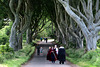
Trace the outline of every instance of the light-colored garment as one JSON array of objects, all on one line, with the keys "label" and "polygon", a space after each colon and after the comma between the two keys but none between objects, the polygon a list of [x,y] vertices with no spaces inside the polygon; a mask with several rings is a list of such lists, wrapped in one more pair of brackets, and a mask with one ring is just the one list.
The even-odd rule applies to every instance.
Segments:
[{"label": "light-colored garment", "polygon": [[43,48],[40,48],[40,53],[43,53]]},{"label": "light-colored garment", "polygon": [[63,48],[65,47],[62,46],[58,49]]},{"label": "light-colored garment", "polygon": [[58,48],[55,48],[57,55],[58,53]]}]

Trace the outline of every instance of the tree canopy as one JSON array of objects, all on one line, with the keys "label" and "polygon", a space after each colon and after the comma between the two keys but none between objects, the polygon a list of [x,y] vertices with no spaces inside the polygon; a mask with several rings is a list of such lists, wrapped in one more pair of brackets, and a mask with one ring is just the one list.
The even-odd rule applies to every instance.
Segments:
[{"label": "tree canopy", "polygon": [[88,51],[91,50],[95,50],[97,47],[97,42],[100,38],[99,31],[100,33],[100,1],[98,0],[93,0],[95,1],[89,0],[48,0],[28,0],[0,0],[0,29],[5,25],[3,21],[5,20],[3,19],[10,19],[13,23],[11,30],[11,32],[9,42],[10,48],[11,46],[14,50],[18,50],[22,48],[22,34],[25,33],[26,33],[27,37],[26,36],[27,43],[33,42],[32,41],[32,37],[36,39],[37,33],[40,33],[48,22],[49,21],[54,24],[55,28],[55,32],[54,32],[56,40],[60,42],[66,46],[67,48],[72,45],[69,44],[72,43],[73,43],[75,48],[84,48],[84,44],[86,43],[86,48]]}]

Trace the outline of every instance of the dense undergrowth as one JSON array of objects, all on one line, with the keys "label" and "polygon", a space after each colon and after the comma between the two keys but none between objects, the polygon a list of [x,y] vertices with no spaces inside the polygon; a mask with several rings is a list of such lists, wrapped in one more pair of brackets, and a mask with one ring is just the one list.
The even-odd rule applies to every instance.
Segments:
[{"label": "dense undergrowth", "polygon": [[[81,67],[100,67],[100,41],[98,41],[97,46],[98,48],[95,50],[93,50],[86,52],[85,49],[80,49],[70,48],[74,46],[71,44],[70,43],[71,47],[70,45],[69,48],[66,48],[65,44],[64,46],[66,50],[66,56],[67,54],[66,59],[71,62],[80,66]],[[63,45],[57,41],[55,41],[58,46]]]},{"label": "dense undergrowth", "polygon": [[96,49],[94,52],[94,50],[88,51],[86,54],[84,49],[67,49],[66,52],[68,56],[66,56],[66,59],[75,64],[79,65],[81,67],[100,67],[100,49]]},{"label": "dense undergrowth", "polygon": [[10,32],[12,24],[12,22],[10,22],[9,25],[6,26],[1,29],[0,30],[0,45],[4,45],[9,42]]},{"label": "dense undergrowth", "polygon": [[[35,46],[28,44],[23,43],[23,49],[21,49],[18,51],[14,52],[12,48],[8,47],[7,45],[1,45],[1,49],[2,47],[3,46],[3,48],[0,52],[1,53],[0,56],[0,67],[20,67],[21,65],[22,64],[23,64],[30,59],[30,58],[34,52],[35,50]],[[8,49],[8,50],[7,51],[7,49]]]}]

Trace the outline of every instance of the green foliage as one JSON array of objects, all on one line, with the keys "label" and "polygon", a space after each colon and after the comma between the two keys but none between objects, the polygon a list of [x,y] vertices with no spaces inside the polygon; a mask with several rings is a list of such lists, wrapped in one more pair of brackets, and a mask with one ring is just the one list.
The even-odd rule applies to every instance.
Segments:
[{"label": "green foliage", "polygon": [[31,42],[30,45],[35,46],[36,44],[36,42]]},{"label": "green foliage", "polygon": [[5,34],[0,34],[0,44],[4,44],[3,45],[8,42],[9,39],[7,35]]},{"label": "green foliage", "polygon": [[51,33],[49,36],[54,39],[56,39],[56,35]]},{"label": "green foliage", "polygon": [[98,67],[100,66],[100,57],[96,58],[96,61],[94,63],[95,66]]},{"label": "green foliage", "polygon": [[10,35],[11,29],[13,23],[11,22],[9,22],[9,26],[5,27],[5,33],[8,37]]},{"label": "green foliage", "polygon": [[62,44],[56,40],[55,39],[55,43],[59,46]]},{"label": "green foliage", "polygon": [[100,40],[98,40],[97,45],[100,49]]},{"label": "green foliage", "polygon": [[66,48],[76,48],[76,43],[75,43],[71,41],[68,42],[68,47]]},{"label": "green foliage", "polygon": [[[28,54],[29,52],[30,54],[31,48],[30,50],[31,46],[31,45],[27,46],[24,46],[24,49],[18,50],[20,51],[15,52],[15,58],[18,58],[22,56],[27,56]],[[26,48],[26,49],[25,50],[25,48]]]},{"label": "green foliage", "polygon": [[0,63],[3,63],[5,61],[5,57],[0,53]]},{"label": "green foliage", "polygon": [[[0,52],[1,53],[0,56],[0,63],[2,63],[0,66],[5,65],[8,67],[20,67],[22,63],[23,65],[29,58],[30,60],[30,58],[34,52],[35,51],[35,47],[29,44],[26,45],[24,41],[23,45],[23,49],[21,49],[18,51],[13,52],[12,50],[13,49],[9,47],[9,43],[5,44],[7,45],[2,45],[1,44],[0,49],[2,49]],[[4,54],[2,54],[3,51]],[[9,59],[9,60],[8,61],[8,59]]]},{"label": "green foliage", "polygon": [[6,28],[5,32],[7,36],[10,35],[10,27],[8,28]]},{"label": "green foliage", "polygon": [[99,67],[100,65],[100,49],[96,49],[94,52],[93,50],[86,52],[88,53],[84,53],[84,49],[67,49],[66,52],[68,55],[69,56],[65,58],[73,63],[80,65],[82,67]]},{"label": "green foliage", "polygon": [[4,28],[0,29],[0,45],[6,45],[4,44],[8,43],[9,39],[10,31],[12,24],[12,22],[9,22],[9,26],[5,26]]},{"label": "green foliage", "polygon": [[2,20],[0,22],[0,28],[1,30],[4,24]]},{"label": "green foliage", "polygon": [[94,56],[97,57],[98,55],[96,51],[91,51],[93,50],[89,51],[85,54],[83,54],[85,55],[81,57],[84,59],[91,60]]},{"label": "green foliage", "polygon": [[10,52],[14,53],[13,49],[10,47],[9,48],[9,43],[4,44],[6,45],[0,45],[0,53],[1,51],[3,55],[5,52]]},{"label": "green foliage", "polygon": [[26,33],[27,32],[23,33],[23,40],[26,40]]},{"label": "green foliage", "polygon": [[53,25],[53,33],[52,30],[52,26],[51,21],[48,21],[48,19],[45,20],[49,22],[46,22],[46,24],[43,28],[44,30],[40,33],[38,33],[37,37],[38,39],[42,37],[48,37],[55,38],[54,33],[54,31],[55,27]]},{"label": "green foliage", "polygon": [[78,50],[74,49],[70,49],[66,50],[66,53],[72,58],[77,57],[75,58],[80,58],[84,53],[84,49],[76,49]]},{"label": "green foliage", "polygon": [[28,61],[31,57],[35,50],[35,47],[30,45],[26,45],[25,47],[24,45],[24,48],[18,51],[16,51],[14,57],[15,55],[15,58],[5,61],[4,64],[5,64],[9,67],[20,67],[21,65],[22,64],[23,64]]},{"label": "green foliage", "polygon": [[1,63],[5,61],[6,59],[10,59],[13,58],[14,54],[14,50],[10,47],[9,48],[9,43],[5,44],[7,45],[0,45],[0,61]]},{"label": "green foliage", "polygon": [[66,45],[61,43],[56,40],[54,41],[58,46],[59,48],[61,45],[66,48],[67,48]]}]

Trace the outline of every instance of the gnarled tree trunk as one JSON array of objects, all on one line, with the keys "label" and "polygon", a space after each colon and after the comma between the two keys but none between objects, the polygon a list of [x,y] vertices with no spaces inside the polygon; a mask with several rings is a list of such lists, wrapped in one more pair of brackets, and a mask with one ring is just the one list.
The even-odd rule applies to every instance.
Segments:
[{"label": "gnarled tree trunk", "polygon": [[[69,0],[58,0],[63,6],[68,14],[69,14],[70,17],[73,18],[81,29],[85,38],[88,52],[90,50],[95,50],[97,48],[96,44],[98,39],[100,39],[100,35],[98,35],[98,33],[100,30],[100,25],[99,27],[100,23],[100,18],[99,20],[100,15],[99,4],[99,0],[97,0],[96,4],[93,5],[96,5],[96,13],[93,14],[93,8],[92,10],[93,4],[92,5],[93,1],[92,0],[88,0],[87,3],[87,7],[86,5],[86,1],[84,0],[80,0],[83,8],[84,13],[81,12],[79,8],[79,4],[78,6],[78,10],[72,8],[69,4]],[[74,12],[75,10],[79,15],[79,16]],[[95,22],[94,19],[95,18]],[[95,14],[95,17],[94,16]]]},{"label": "gnarled tree trunk", "polygon": [[19,40],[18,37],[19,37],[17,32],[18,32],[17,26],[21,24],[20,23],[19,13],[22,1],[23,0],[19,0],[18,3],[17,7],[16,8],[14,7],[15,1],[16,0],[10,0],[9,7],[10,5],[10,9],[13,14],[15,19],[11,29],[11,33],[9,43],[10,41],[10,47],[12,47],[15,51],[19,49],[18,48],[19,44],[18,46],[19,42],[18,44]]},{"label": "gnarled tree trunk", "polygon": [[18,50],[18,44],[17,31],[17,27],[16,29],[17,25],[16,24],[19,20],[19,18],[17,14],[15,17],[15,20],[13,24],[11,29],[11,33],[9,43],[10,41],[10,48],[11,46],[14,50]]},{"label": "gnarled tree trunk", "polygon": [[29,27],[26,32],[26,41],[28,44],[32,42],[32,40],[31,29]]}]

